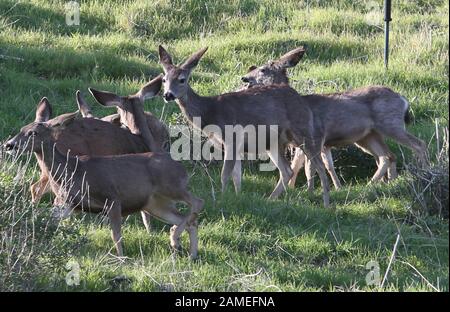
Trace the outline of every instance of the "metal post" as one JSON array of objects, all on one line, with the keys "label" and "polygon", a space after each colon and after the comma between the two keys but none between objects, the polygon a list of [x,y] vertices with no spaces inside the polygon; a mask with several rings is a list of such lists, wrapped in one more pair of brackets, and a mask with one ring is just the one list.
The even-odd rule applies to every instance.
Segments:
[{"label": "metal post", "polygon": [[391,15],[391,4],[392,6],[391,0],[385,0],[384,5],[384,11],[385,31],[385,39],[384,58],[384,62],[386,70],[388,68],[389,56],[389,30],[390,32],[389,25],[390,21],[392,20]]}]

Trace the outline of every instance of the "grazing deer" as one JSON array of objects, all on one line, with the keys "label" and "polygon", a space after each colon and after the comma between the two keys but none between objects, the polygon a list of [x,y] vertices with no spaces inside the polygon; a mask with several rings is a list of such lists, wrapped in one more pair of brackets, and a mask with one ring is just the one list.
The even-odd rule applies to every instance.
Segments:
[{"label": "grazing deer", "polygon": [[[374,157],[378,168],[371,180],[375,182],[386,176],[389,181],[397,177],[396,164],[396,156],[390,150],[385,142],[385,137],[389,137],[410,148],[414,151],[422,164],[427,164],[426,144],[405,130],[405,125],[409,120],[409,103],[404,97],[386,87],[378,86],[371,86],[341,93],[301,96],[312,110],[318,125],[322,128],[324,145],[321,156],[336,188],[342,187],[334,168],[331,148],[353,144]],[[303,56],[306,50],[302,47],[292,50],[275,61],[271,61],[260,67],[252,66],[242,80],[249,87],[274,84],[289,85],[286,69],[295,66]],[[305,155],[297,148],[292,164],[294,174],[289,183],[293,188],[298,172],[305,161]],[[313,173],[308,161],[306,161],[305,170],[308,181],[308,190],[313,188]]]},{"label": "grazing deer", "polygon": [[[292,143],[298,146],[302,145],[305,152],[311,159],[318,171],[322,183],[324,206],[329,206],[329,186],[323,163],[316,156],[320,155],[320,147],[315,141],[312,114],[309,108],[301,102],[301,98],[296,91],[288,86],[278,87],[268,86],[208,97],[200,96],[193,91],[189,84],[189,80],[192,70],[196,67],[207,48],[202,49],[195,53],[179,66],[173,64],[171,56],[163,47],[159,45],[159,57],[165,73],[163,80],[164,92],[163,96],[166,101],[176,101],[180,109],[191,124],[202,129],[205,135],[224,146],[224,163],[221,175],[222,191],[225,191],[226,185],[235,166],[236,156],[244,151],[244,147],[250,142],[256,142],[261,124],[267,128],[274,125],[279,128],[275,136],[278,144],[273,144],[272,140],[265,148],[269,156],[280,172],[280,179],[269,198],[274,198],[278,196],[284,191],[292,173],[284,153],[287,144]],[[226,126],[232,126],[239,125],[243,127],[251,126],[255,131],[254,135],[240,136],[228,143],[223,136]],[[201,117],[201,125],[196,125],[193,121],[194,117]],[[215,125],[214,130],[210,128],[206,131],[207,125]],[[274,133],[266,133],[266,136],[274,136]],[[291,123],[291,118],[295,118],[296,123]]]},{"label": "grazing deer", "polygon": [[[63,124],[65,127],[55,127],[53,134],[56,141],[56,146],[60,152],[66,153],[69,149],[72,155],[89,155],[96,156],[117,155],[135,153],[141,153],[150,151],[148,147],[151,142],[146,144],[144,140],[141,136],[131,134],[128,130],[122,129],[109,123],[94,119],[87,118],[77,119],[78,113],[74,113],[64,114],[51,119],[52,109],[48,100],[45,97],[37,108],[35,122],[45,122],[50,125],[55,126]],[[37,157],[38,163],[41,171],[39,181],[31,185],[32,202],[37,203],[45,193],[50,192],[49,175],[42,161]],[[160,81],[147,83],[140,91],[141,94],[145,94],[145,97],[151,97],[155,95],[159,92],[161,85]],[[142,212],[143,221],[147,231],[150,231],[150,217],[144,212]]]},{"label": "grazing deer", "polygon": [[[170,243],[173,248],[179,249],[179,236],[186,228],[190,238],[190,254],[192,258],[196,258],[198,249],[197,228],[197,218],[203,206],[203,201],[195,197],[187,190],[188,182],[188,176],[183,166],[172,159],[168,153],[146,153],[110,156],[74,156],[61,153],[57,146],[62,143],[56,139],[58,132],[64,132],[63,128],[71,126],[75,128],[86,136],[92,133],[92,129],[100,131],[111,128],[116,129],[116,133],[129,132],[99,120],[82,118],[79,122],[66,120],[60,124],[48,123],[50,112],[45,97],[38,105],[35,122],[23,127],[18,134],[6,143],[6,150],[18,150],[22,152],[34,152],[50,178],[50,186],[57,196],[55,203],[65,203],[64,217],[73,210],[79,210],[94,213],[106,213],[109,218],[112,230],[112,236],[118,255],[123,256],[121,229],[121,221],[123,217],[139,211],[143,211],[165,222],[173,225],[170,231]],[[188,214],[183,215],[176,209],[175,204],[179,200],[191,206]],[[95,128],[85,128],[90,124],[97,124]]]},{"label": "grazing deer", "polygon": [[[100,91],[90,88],[89,90],[94,97],[101,105],[109,107],[115,105],[118,113],[101,118],[101,120],[120,126],[124,126],[134,134],[143,136],[144,138],[149,137],[149,130],[155,141],[157,149],[169,152],[170,144],[170,137],[166,125],[149,112],[143,112],[143,103],[144,99],[140,93],[124,97],[120,97],[107,91]],[[88,118],[94,118],[90,107],[82,96],[80,91],[77,91],[76,96],[79,109],[83,117]],[[158,76],[147,84],[155,88],[156,93],[158,93],[162,82],[162,76]],[[140,117],[144,114],[144,118]]]}]

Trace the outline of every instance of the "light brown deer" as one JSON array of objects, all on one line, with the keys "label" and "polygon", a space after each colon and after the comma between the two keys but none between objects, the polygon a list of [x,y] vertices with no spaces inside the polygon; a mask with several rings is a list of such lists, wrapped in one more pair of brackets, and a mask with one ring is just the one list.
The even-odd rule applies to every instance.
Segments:
[{"label": "light brown deer", "polygon": [[[324,146],[322,152],[322,158],[336,188],[342,187],[335,170],[330,148],[354,144],[367,153],[373,156],[376,160],[378,168],[371,180],[378,181],[386,176],[388,181],[397,177],[396,164],[396,156],[390,150],[385,142],[385,137],[389,137],[410,148],[414,151],[422,164],[427,164],[426,144],[409,133],[405,129],[405,125],[409,120],[409,103],[404,97],[386,87],[380,86],[371,86],[341,93],[301,96],[312,110],[316,121],[316,125],[322,128]],[[242,80],[249,87],[264,85],[288,85],[287,68],[295,66],[304,55],[305,49],[301,47],[291,51],[274,61],[270,61],[260,67],[252,66]],[[293,188],[299,170],[305,161],[305,155],[297,148],[292,164],[294,174],[289,183]],[[305,172],[308,180],[308,190],[313,188],[313,169],[306,160]]]},{"label": "light brown deer", "polygon": [[[165,124],[149,112],[143,112],[143,98],[139,94],[125,97],[121,97],[106,91],[100,91],[90,88],[89,90],[96,100],[102,105],[108,107],[116,107],[118,113],[103,117],[101,120],[120,126],[125,127],[131,131],[131,133],[144,136],[144,138],[149,136],[148,129],[151,133],[155,142],[154,142],[158,149],[169,152],[170,146],[170,140],[169,133]],[[76,94],[78,107],[83,117],[90,118],[94,118],[90,107],[82,96],[79,90]],[[156,88],[161,87],[162,76],[160,75],[148,83]],[[144,118],[140,118],[141,114],[144,114]]]},{"label": "light brown deer", "polygon": [[[276,134],[277,144],[270,140],[270,144],[265,147],[269,156],[280,172],[280,178],[277,185],[270,196],[271,199],[279,196],[285,189],[292,173],[288,162],[284,156],[284,152],[287,144],[292,143],[298,146],[302,145],[305,152],[311,159],[319,173],[323,189],[323,198],[325,207],[329,206],[329,186],[323,163],[318,158],[320,154],[320,145],[316,144],[312,114],[309,108],[303,104],[297,92],[288,86],[278,87],[269,86],[224,94],[218,96],[206,97],[196,94],[189,85],[189,80],[192,70],[196,67],[207,48],[202,49],[195,53],[180,66],[173,65],[171,56],[163,47],[159,45],[159,57],[165,73],[163,80],[164,92],[163,96],[166,101],[175,101],[187,119],[192,123],[194,117],[201,117],[201,125],[198,125],[207,137],[211,137],[224,146],[225,157],[221,175],[222,191],[225,191],[227,182],[234,168],[237,154],[244,151],[244,147],[251,141],[256,142],[259,132],[258,126],[266,126],[266,129],[274,125],[279,128]],[[243,127],[251,126],[255,130],[254,137],[249,137],[252,135],[238,137],[232,142],[227,142],[223,136],[227,125],[232,126],[239,125]],[[211,129],[205,130],[207,125],[216,125],[220,130],[216,131]],[[291,118],[295,118],[296,124],[290,122]],[[273,136],[273,133],[266,133],[266,136]]]},{"label": "light brown deer", "polygon": [[[135,153],[141,153],[150,151],[148,147],[152,142],[147,142],[140,136],[131,134],[128,130],[122,129],[111,124],[99,120],[86,118],[80,119],[76,118],[79,113],[74,113],[64,114],[51,119],[52,109],[48,100],[45,97],[37,108],[35,122],[45,122],[52,126],[63,125],[65,127],[58,127],[52,132],[56,142],[56,146],[61,153],[66,153],[69,149],[72,155],[93,155],[97,156],[116,155]],[[37,203],[45,193],[50,192],[49,178],[48,173],[42,161],[37,157],[38,163],[41,171],[39,181],[31,185],[32,202]],[[160,81],[151,81],[142,87],[139,93],[144,94],[147,98],[154,96],[159,92],[161,85]],[[144,212],[142,212],[143,221],[147,231],[150,231],[150,217]]]},{"label": "light brown deer", "polygon": [[[143,211],[165,222],[173,225],[170,231],[170,244],[174,249],[178,249],[180,245],[179,240],[181,234],[186,228],[190,238],[190,254],[192,258],[196,258],[198,249],[197,226],[197,218],[203,206],[203,201],[193,196],[188,190],[188,176],[183,166],[171,159],[169,153],[146,153],[112,156],[72,156],[70,152],[62,154],[56,146],[61,143],[55,138],[67,125],[68,120],[60,124],[55,124],[45,121],[50,114],[45,97],[38,105],[36,116],[36,121],[22,128],[18,134],[6,143],[6,149],[11,150],[20,150],[20,152],[34,152],[48,174],[51,188],[57,196],[55,203],[64,203],[66,207],[64,215],[69,214],[73,210],[79,210],[94,213],[105,213],[109,218],[112,230],[112,236],[118,255],[123,256],[121,228],[121,221],[123,217],[136,212]],[[96,124],[95,131],[102,131],[103,127],[116,129],[116,133],[126,131],[103,121],[83,118],[77,124],[75,120],[69,123],[86,135],[90,134],[89,130],[82,126],[88,124]],[[175,206],[178,201],[184,202],[190,206],[190,212],[183,216]]]}]

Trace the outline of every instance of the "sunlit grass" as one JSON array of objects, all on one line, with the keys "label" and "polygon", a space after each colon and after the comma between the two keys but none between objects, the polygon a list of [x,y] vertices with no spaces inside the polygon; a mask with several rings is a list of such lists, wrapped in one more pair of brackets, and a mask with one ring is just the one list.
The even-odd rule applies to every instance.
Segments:
[{"label": "sunlit grass", "polygon": [[[51,218],[51,198],[47,197],[37,206],[30,205],[29,182],[36,177],[33,160],[22,179],[17,178],[19,164],[0,153],[0,289],[37,290],[180,291],[200,290],[253,291],[381,290],[366,284],[366,263],[376,260],[385,273],[397,234],[401,232],[401,242],[384,290],[393,291],[405,290],[430,291],[435,287],[448,292],[448,222],[437,217],[416,216],[412,211],[418,206],[408,188],[408,177],[405,172],[395,183],[366,186],[375,168],[374,159],[353,148],[335,153],[336,166],[345,183],[343,190],[331,191],[332,211],[321,207],[320,187],[312,194],[306,193],[304,176],[300,177],[296,188],[277,200],[267,199],[277,180],[275,173],[259,173],[255,165],[245,163],[242,194],[236,195],[231,186],[223,195],[220,191],[219,166],[208,166],[213,182],[203,168],[186,162],[185,166],[192,175],[191,186],[193,193],[206,200],[199,227],[200,251],[198,262],[189,261],[186,250],[174,257],[169,247],[168,227],[155,221],[152,233],[146,234],[138,215],[126,219],[123,226],[126,261],[115,259],[108,225],[96,216],[77,215],[61,224]],[[200,94],[211,95],[236,89],[240,83],[240,77],[250,65],[264,63],[300,45],[307,45],[309,51],[301,63],[289,72],[293,86],[301,93],[335,92],[368,85],[379,84],[389,86],[410,100],[415,122],[409,127],[411,132],[430,143],[430,155],[436,154],[435,121],[440,127],[448,126],[448,2],[433,0],[415,2],[397,1],[393,11],[390,69],[384,71],[382,20],[367,23],[367,8],[364,1],[314,1],[308,12],[306,1],[287,0],[177,1],[81,1],[81,26],[69,27],[64,22],[64,1],[29,0],[21,2],[2,0],[0,4],[0,139],[5,139],[34,118],[34,108],[40,98],[47,95],[57,114],[76,110],[75,90],[85,91],[91,86],[127,95],[136,92],[145,81],[161,72],[157,56],[157,45],[162,43],[180,62],[198,48],[209,45],[209,50],[194,73],[191,84]],[[145,108],[159,116],[164,106],[166,120],[175,120],[180,109],[157,98],[145,103]],[[81,265],[80,286],[67,286],[65,265],[72,258]],[[388,142],[399,158],[400,170],[403,162],[402,154],[411,162],[410,152],[392,142]],[[87,97],[97,116],[110,114]],[[183,235],[182,245],[187,246],[187,236]],[[37,239],[28,241],[33,232]]]}]

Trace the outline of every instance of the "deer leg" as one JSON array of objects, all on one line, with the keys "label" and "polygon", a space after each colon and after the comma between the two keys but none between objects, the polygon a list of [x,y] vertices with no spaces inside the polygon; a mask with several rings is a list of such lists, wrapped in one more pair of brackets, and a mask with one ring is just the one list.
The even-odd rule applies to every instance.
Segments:
[{"label": "deer leg", "polygon": [[301,168],[304,166],[305,162],[305,156],[303,152],[299,147],[295,148],[295,152],[294,157],[291,164],[291,168],[293,172],[293,174],[290,180],[289,181],[288,185],[290,188],[294,188],[298,174]]},{"label": "deer leg", "polygon": [[40,178],[39,179],[36,183],[32,184],[30,189],[32,197],[32,203],[35,204],[39,202],[43,195],[50,191],[49,182],[49,176],[41,172]]},{"label": "deer leg", "polygon": [[315,167],[320,179],[322,188],[323,190],[323,197],[324,207],[327,208],[329,207],[329,184],[324,165],[322,161],[322,160],[317,157],[311,159],[312,165]]},{"label": "deer leg", "polygon": [[342,186],[338,177],[335,171],[332,155],[331,150],[332,149],[328,147],[324,147],[323,151],[321,154],[322,159],[325,166],[328,172],[331,177],[336,190],[337,190],[343,187]]},{"label": "deer leg", "polygon": [[197,258],[198,252],[198,216],[200,212],[203,208],[204,202],[203,200],[195,197],[187,191],[184,200],[191,208],[190,214],[188,216],[188,220],[186,229],[189,235],[190,245],[190,257],[193,261],[193,259]]},{"label": "deer leg", "polygon": [[307,191],[310,193],[312,193],[314,189],[314,176],[316,171],[312,164],[310,159],[309,158],[305,156],[305,173],[307,180]]},{"label": "deer leg", "polygon": [[392,129],[380,129],[383,133],[385,135],[395,140],[399,143],[405,146],[410,148],[415,153],[420,165],[425,169],[429,164],[427,153],[427,146],[424,142],[413,135],[409,133],[403,128],[396,127]]},{"label": "deer leg", "polygon": [[272,199],[277,197],[284,191],[285,191],[289,181],[291,179],[292,173],[289,163],[284,156],[284,148],[282,151],[278,150],[274,151],[270,150],[268,152],[269,157],[278,169],[280,173],[280,177],[278,182],[275,188],[269,197]]},{"label": "deer leg", "polygon": [[390,153],[389,157],[390,163],[390,165],[387,171],[387,180],[390,181],[391,181],[398,177],[397,168],[396,158],[395,154],[391,153]]},{"label": "deer leg", "polygon": [[323,197],[324,207],[329,207],[329,182],[327,177],[326,172],[325,166],[320,156],[321,152],[323,146],[318,146],[311,142],[305,142],[305,147],[304,151],[306,155],[307,159],[311,161],[312,166],[314,167],[320,178],[321,184],[323,191]]},{"label": "deer leg", "polygon": [[241,189],[242,170],[242,165],[241,160],[236,160],[232,173],[233,184],[234,184],[236,194],[237,193],[239,193]]},{"label": "deer leg", "polygon": [[233,151],[233,146],[232,146],[227,147],[226,145],[225,150],[224,158],[224,163],[222,169],[221,175],[222,193],[224,193],[226,188],[226,185],[232,172],[235,166],[236,160],[235,154],[234,156]]},{"label": "deer leg", "polygon": [[190,247],[190,251],[189,249],[191,261],[197,258],[198,256],[198,224],[197,220],[190,222],[190,224],[186,227],[186,229],[189,235]]},{"label": "deer leg", "polygon": [[141,216],[145,227],[147,232],[150,233],[151,231],[151,218],[150,214],[145,211],[141,211]]},{"label": "deer leg", "polygon": [[376,182],[381,180],[387,173],[387,171],[390,165],[389,158],[385,156],[380,156],[379,159],[379,166],[377,170],[371,180],[371,182]]},{"label": "deer leg", "polygon": [[121,228],[122,215],[121,210],[121,204],[118,202],[113,202],[113,203],[108,213],[110,224],[112,231],[112,238],[117,252],[117,256],[122,257],[123,255],[122,239]]},{"label": "deer leg", "polygon": [[375,132],[371,132],[371,133],[361,140],[355,143],[355,145],[365,152],[375,157],[377,165],[377,170],[371,180],[371,182],[375,182],[380,180],[384,178],[388,173],[389,168],[392,166],[391,159],[393,159],[393,155],[395,157],[385,142],[383,137],[379,134]]},{"label": "deer leg", "polygon": [[142,209],[146,211],[155,217],[169,224],[173,225],[170,230],[170,244],[173,249],[176,250],[180,249],[180,244],[179,239],[182,233],[186,227],[187,221],[187,217],[183,216],[178,210],[175,206],[175,202],[169,199],[152,197],[148,202]]}]

